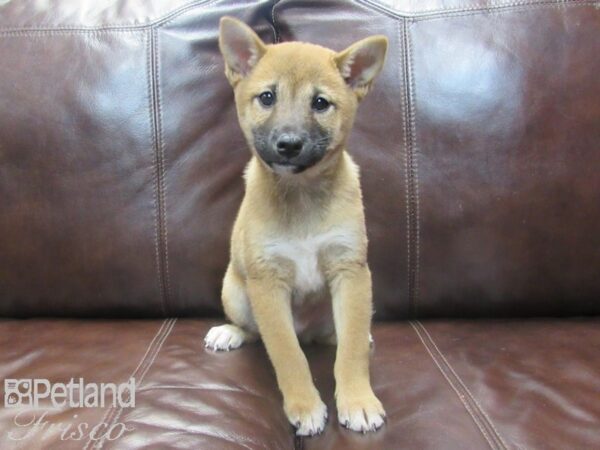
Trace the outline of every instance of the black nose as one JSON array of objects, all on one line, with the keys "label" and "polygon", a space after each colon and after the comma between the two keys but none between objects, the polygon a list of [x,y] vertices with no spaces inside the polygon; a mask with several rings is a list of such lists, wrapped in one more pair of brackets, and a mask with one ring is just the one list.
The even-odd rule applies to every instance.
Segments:
[{"label": "black nose", "polygon": [[301,151],[303,147],[304,143],[303,139],[299,136],[295,134],[283,133],[277,140],[276,147],[279,154],[287,158],[291,158],[297,156]]}]

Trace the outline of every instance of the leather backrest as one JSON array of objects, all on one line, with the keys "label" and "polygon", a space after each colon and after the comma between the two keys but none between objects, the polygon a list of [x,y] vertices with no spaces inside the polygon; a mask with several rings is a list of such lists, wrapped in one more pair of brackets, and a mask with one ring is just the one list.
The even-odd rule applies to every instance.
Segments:
[{"label": "leather backrest", "polygon": [[270,22],[271,3],[251,1],[125,1],[91,0],[83,2],[60,0],[48,4],[33,1],[11,2],[0,6],[0,218],[0,314],[7,316],[49,315],[92,316],[154,316],[220,313],[220,285],[228,257],[228,235],[243,192],[241,173],[249,157],[236,118],[232,91],[225,78],[217,43],[219,17],[228,13],[252,25],[270,43],[274,35]]},{"label": "leather backrest", "polygon": [[378,310],[384,316],[562,315],[600,312],[600,232],[600,77],[600,9],[589,2],[394,1],[307,1],[285,0],[277,3],[274,16],[282,39],[308,39],[340,49],[357,39],[377,32],[387,35],[391,44],[386,66],[374,90],[364,102],[356,124],[352,150],[362,167]]},{"label": "leather backrest", "polygon": [[227,263],[230,228],[243,194],[241,174],[248,157],[217,47],[218,20],[224,14],[236,16],[253,26],[265,41],[299,39],[340,49],[369,34],[384,33],[391,41],[385,70],[359,110],[349,149],[362,169],[377,317],[582,314],[600,313],[600,240],[597,224],[600,220],[600,82],[599,8],[587,1],[545,2],[324,0],[238,1],[56,1],[43,4],[29,0],[0,4],[0,315],[145,316],[220,314],[220,282]]}]

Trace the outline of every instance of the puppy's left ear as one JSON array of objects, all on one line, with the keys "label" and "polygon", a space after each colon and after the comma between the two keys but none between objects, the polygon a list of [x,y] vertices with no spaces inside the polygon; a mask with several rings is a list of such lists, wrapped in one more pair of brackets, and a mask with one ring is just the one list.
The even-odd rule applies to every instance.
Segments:
[{"label": "puppy's left ear", "polygon": [[248,75],[253,68],[266,51],[266,45],[251,28],[239,20],[229,17],[224,17],[220,19],[219,36],[219,47],[225,61],[226,68],[225,73],[231,84],[234,85],[241,79]]},{"label": "puppy's left ear", "polygon": [[355,43],[335,56],[335,62],[342,76],[347,83],[355,92],[360,101],[367,93],[373,81],[382,69],[387,51],[388,41],[386,37],[381,35],[366,38]]}]

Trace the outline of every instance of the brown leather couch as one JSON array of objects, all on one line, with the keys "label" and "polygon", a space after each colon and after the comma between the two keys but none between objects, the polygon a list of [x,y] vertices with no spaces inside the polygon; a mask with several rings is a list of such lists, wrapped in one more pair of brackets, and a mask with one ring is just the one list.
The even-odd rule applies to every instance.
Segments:
[{"label": "brown leather couch", "polygon": [[[54,383],[82,377],[87,382],[120,382],[136,377],[135,407],[71,408],[0,407],[0,449],[295,449],[600,449],[600,5],[597,1],[505,0],[46,0],[0,0],[0,316],[0,379],[44,378]],[[349,149],[361,167],[369,234],[376,314],[372,360],[372,382],[388,413],[388,422],[380,432],[362,435],[340,428],[335,415],[333,370],[334,347],[306,347],[315,380],[330,411],[330,420],[322,436],[298,439],[285,418],[272,369],[261,343],[219,355],[204,349],[202,339],[210,325],[223,321],[218,292],[228,257],[228,237],[243,191],[241,175],[248,156],[217,47],[217,20],[227,13],[252,25],[266,41],[306,40],[339,49],[364,36],[381,32],[390,38],[389,56],[380,80],[360,108]],[[119,438],[92,439],[63,431],[69,427],[119,424],[129,427]]]}]

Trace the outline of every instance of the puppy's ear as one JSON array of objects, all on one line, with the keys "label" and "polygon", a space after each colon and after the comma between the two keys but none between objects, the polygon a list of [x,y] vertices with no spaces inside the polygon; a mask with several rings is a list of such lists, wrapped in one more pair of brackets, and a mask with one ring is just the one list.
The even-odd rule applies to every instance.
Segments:
[{"label": "puppy's ear", "polygon": [[227,77],[233,86],[242,78],[249,74],[252,69],[266,51],[266,46],[253,30],[242,22],[236,19],[229,17],[224,17],[220,19],[219,42],[219,47],[225,61],[226,70],[225,71]]},{"label": "puppy's ear", "polygon": [[373,81],[382,69],[385,59],[388,42],[387,37],[379,35],[366,38],[355,43],[335,56],[335,62],[342,76],[350,87],[354,90],[360,101],[367,93]]}]

